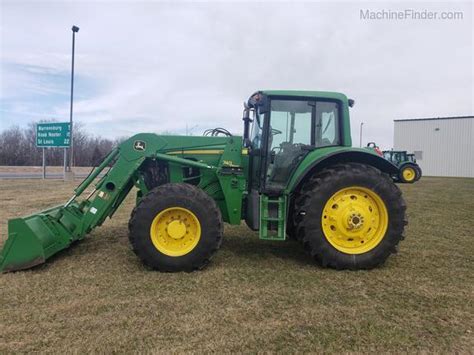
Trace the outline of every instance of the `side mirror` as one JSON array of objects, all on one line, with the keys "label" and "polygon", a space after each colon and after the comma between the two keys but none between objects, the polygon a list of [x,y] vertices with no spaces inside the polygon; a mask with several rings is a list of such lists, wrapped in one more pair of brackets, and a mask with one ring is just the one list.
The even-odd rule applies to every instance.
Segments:
[{"label": "side mirror", "polygon": [[252,120],[249,115],[250,109],[246,103],[244,103],[244,107],[243,116],[242,120],[244,121],[244,126],[243,143],[244,147],[249,147],[250,145],[249,135],[250,131],[250,122],[252,122]]},{"label": "side mirror", "polygon": [[349,107],[353,107],[355,103],[356,102],[352,99],[348,99],[348,105]]}]

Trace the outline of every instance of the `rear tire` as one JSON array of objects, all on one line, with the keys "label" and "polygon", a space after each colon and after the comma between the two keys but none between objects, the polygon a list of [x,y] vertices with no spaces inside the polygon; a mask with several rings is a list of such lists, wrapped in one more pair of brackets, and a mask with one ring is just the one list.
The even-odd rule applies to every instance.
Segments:
[{"label": "rear tire", "polygon": [[355,163],[335,165],[325,169],[311,177],[304,185],[295,201],[296,236],[317,262],[323,266],[338,269],[370,269],[383,264],[389,255],[396,252],[398,243],[403,239],[406,206],[399,189],[388,175],[382,173],[374,167]]},{"label": "rear tire", "polygon": [[223,230],[223,224],[220,211],[214,200],[202,190],[192,185],[181,183],[173,183],[160,186],[152,190],[145,196],[141,200],[133,210],[129,224],[129,239],[133,250],[144,264],[156,270],[172,272],[186,271],[188,272],[204,268],[221,245]]},{"label": "rear tire", "polygon": [[422,172],[421,168],[417,165],[416,164],[415,168],[417,172],[416,179],[415,177],[415,182],[420,180],[422,176]]}]

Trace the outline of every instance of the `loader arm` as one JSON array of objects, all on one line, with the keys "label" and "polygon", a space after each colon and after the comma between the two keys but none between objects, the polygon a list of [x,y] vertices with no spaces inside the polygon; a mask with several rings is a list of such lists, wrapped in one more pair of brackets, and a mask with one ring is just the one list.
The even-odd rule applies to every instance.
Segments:
[{"label": "loader arm", "polygon": [[[74,242],[82,239],[96,227],[101,225],[107,217],[111,217],[134,186],[138,186],[145,190],[139,170],[145,159],[152,159],[166,161],[171,165],[196,167],[207,170],[216,170],[218,168],[201,162],[160,153],[165,143],[159,136],[147,134],[140,134],[129,139],[110,152],[101,164],[74,190],[74,194],[67,203],[26,217],[13,219],[8,221],[8,238],[0,255],[0,271],[5,272],[29,268],[42,263],[51,256],[68,247]],[[99,175],[110,166],[110,168],[95,185],[91,192],[83,199],[82,194],[91,186]]]}]

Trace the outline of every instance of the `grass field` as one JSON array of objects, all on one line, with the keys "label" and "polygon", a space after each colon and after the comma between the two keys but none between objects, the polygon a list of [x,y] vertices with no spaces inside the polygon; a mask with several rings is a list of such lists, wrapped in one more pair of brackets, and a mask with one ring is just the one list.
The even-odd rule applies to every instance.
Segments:
[{"label": "grass field", "polygon": [[[147,271],[129,248],[127,236],[127,221],[134,201],[131,195],[114,217],[84,240],[44,265],[28,271],[0,275],[0,353],[41,351],[68,352],[119,352],[142,351],[165,352],[258,352],[447,352],[470,353],[474,352],[474,279],[473,275],[474,179],[423,178],[418,184],[402,186],[408,206],[409,225],[398,255],[392,256],[384,266],[373,271],[339,272],[315,266],[296,242],[264,242],[245,227],[226,227],[223,245],[210,266],[201,272],[170,274]],[[0,244],[7,238],[6,220],[63,202],[69,197],[74,184],[55,181],[2,180],[0,184]]]}]

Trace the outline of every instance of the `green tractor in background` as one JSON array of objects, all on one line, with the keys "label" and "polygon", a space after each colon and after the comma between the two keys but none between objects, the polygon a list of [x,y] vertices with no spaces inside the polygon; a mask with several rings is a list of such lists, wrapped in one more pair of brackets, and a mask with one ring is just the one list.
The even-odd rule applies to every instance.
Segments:
[{"label": "green tractor in background", "polygon": [[[261,239],[282,241],[289,237],[298,241],[321,266],[339,269],[370,269],[383,263],[403,238],[406,206],[401,192],[389,176],[398,173],[398,167],[367,149],[351,148],[349,108],[354,103],[341,93],[308,91],[259,91],[251,96],[244,106],[244,130],[242,136],[234,136],[222,128],[207,131],[207,136],[161,136],[150,133],[137,134],[113,149],[101,164],[76,188],[72,197],[65,204],[22,218],[8,220],[8,237],[0,257],[0,270],[4,272],[28,268],[42,263],[51,256],[68,247],[111,217],[132,189],[136,190],[136,205],[129,220],[129,237],[133,252],[150,268],[163,271],[191,271],[203,268],[219,248],[223,237],[223,222],[238,226],[243,220],[253,230],[258,231]],[[95,182],[92,190],[85,193],[86,189]],[[103,177],[96,179],[105,170]]]},{"label": "green tractor in background", "polygon": [[417,163],[414,154],[408,154],[407,151],[400,151],[391,150],[387,151],[383,151],[384,158],[391,162],[398,167],[399,171],[398,174],[394,175],[394,180],[404,183],[413,183],[419,180],[422,175],[422,171],[420,167]]},{"label": "green tractor in background", "polygon": [[419,180],[422,175],[422,171],[419,165],[417,164],[416,159],[414,154],[408,154],[407,151],[396,151],[392,150],[386,151],[381,151],[378,145],[374,142],[368,142],[366,149],[370,150],[389,161],[393,164],[398,167],[398,172],[392,175],[393,180],[397,182],[408,183],[413,183]]}]

